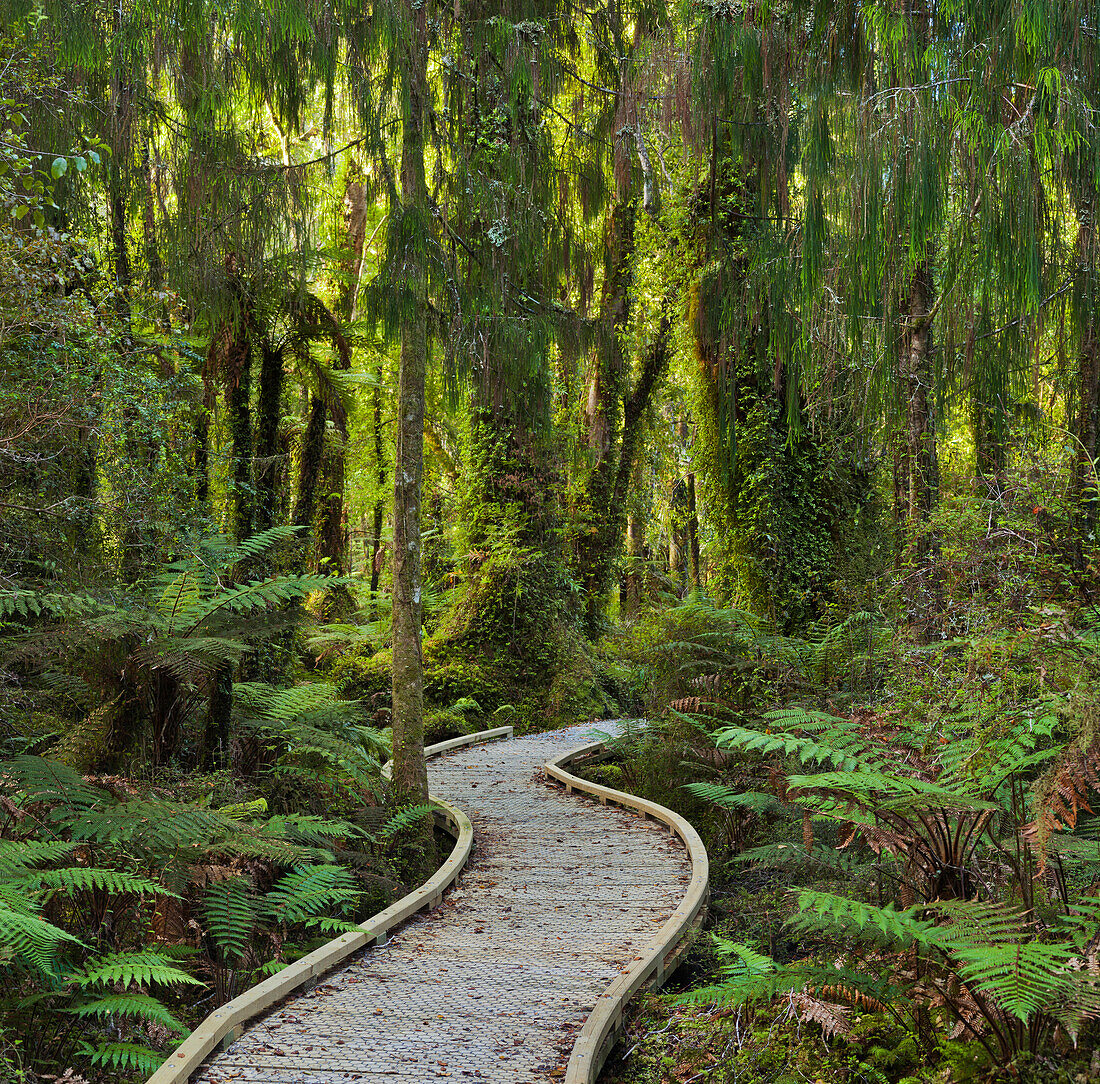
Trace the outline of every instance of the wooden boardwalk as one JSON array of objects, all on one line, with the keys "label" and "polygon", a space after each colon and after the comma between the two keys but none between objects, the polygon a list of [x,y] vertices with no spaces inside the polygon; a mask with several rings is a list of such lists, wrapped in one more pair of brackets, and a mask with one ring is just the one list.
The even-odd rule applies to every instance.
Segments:
[{"label": "wooden boardwalk", "polygon": [[430,790],[462,808],[473,821],[477,846],[470,864],[441,907],[407,922],[386,945],[371,948],[255,1023],[226,1051],[212,1058],[193,1079],[208,1084],[236,1081],[275,1084],[334,1084],[346,1082],[408,1084],[447,1078],[496,1084],[523,1084],[560,1079],[576,1034],[598,997],[648,942],[681,901],[691,870],[682,845],[660,826],[548,785],[539,769],[548,758],[584,743],[590,725],[554,732],[466,748],[429,762]]}]

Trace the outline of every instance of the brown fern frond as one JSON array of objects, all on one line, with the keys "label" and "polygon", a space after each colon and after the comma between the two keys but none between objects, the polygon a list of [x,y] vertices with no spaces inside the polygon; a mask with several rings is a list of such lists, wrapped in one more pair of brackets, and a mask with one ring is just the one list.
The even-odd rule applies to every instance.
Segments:
[{"label": "brown fern frond", "polygon": [[1080,812],[1094,813],[1090,800],[1092,793],[1100,793],[1100,738],[1094,738],[1086,745],[1074,744],[1065,748],[1033,788],[1032,805],[1037,815],[1023,830],[1024,838],[1039,851],[1041,866],[1045,865],[1046,846],[1056,830],[1074,830]]},{"label": "brown fern frond", "polygon": [[886,1013],[888,1009],[886,1005],[877,999],[859,990],[841,985],[822,986],[820,992],[823,996],[831,1001],[845,1006],[862,1009],[869,1011]]},{"label": "brown fern frond", "polygon": [[820,1026],[825,1037],[830,1038],[840,1035],[850,1035],[851,1025],[844,1007],[834,1003],[825,1001],[803,991],[787,994],[790,1005],[800,1020],[814,1022]]},{"label": "brown fern frond", "polygon": [[696,714],[713,715],[717,714],[717,705],[698,696],[691,696],[678,699],[669,703],[670,709],[685,714]]}]

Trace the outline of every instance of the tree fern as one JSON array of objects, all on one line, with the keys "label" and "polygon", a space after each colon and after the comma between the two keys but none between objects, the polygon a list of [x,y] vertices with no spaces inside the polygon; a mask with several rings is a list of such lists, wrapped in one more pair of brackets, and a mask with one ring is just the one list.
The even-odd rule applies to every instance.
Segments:
[{"label": "tree fern", "polygon": [[249,948],[257,915],[257,906],[252,884],[246,877],[238,876],[212,884],[206,891],[201,910],[204,927],[216,946],[220,955],[228,961],[241,959]]},{"label": "tree fern", "polygon": [[328,910],[348,911],[357,901],[360,894],[353,874],[345,867],[334,865],[316,865],[293,870],[279,879],[266,894],[257,901],[257,911],[285,925],[312,918]]},{"label": "tree fern", "polygon": [[783,804],[773,795],[762,792],[744,792],[716,783],[699,782],[684,785],[684,789],[693,796],[708,804],[729,810],[742,809],[761,814],[777,813],[785,810]]},{"label": "tree fern", "polygon": [[81,1045],[81,1053],[93,1067],[111,1070],[117,1072],[135,1073],[144,1076],[150,1076],[165,1062],[166,1056],[140,1044],[121,1042],[107,1043],[95,1046],[83,1041]]},{"label": "tree fern", "polygon": [[153,985],[169,987],[180,985],[201,985],[194,977],[182,970],[165,953],[153,951],[134,951],[113,953],[91,961],[80,971],[68,977],[81,990],[90,990],[100,986],[148,986]]},{"label": "tree fern", "polygon": [[188,1029],[174,1017],[168,1009],[157,999],[149,995],[138,992],[129,992],[120,994],[108,994],[75,1006],[68,1010],[75,1015],[81,1017],[111,1017],[115,1016],[133,1018],[142,1022],[153,1022],[158,1023],[180,1034],[185,1033]]},{"label": "tree fern", "polygon": [[844,896],[808,889],[798,891],[797,901],[799,910],[788,922],[798,932],[825,932],[830,934],[860,938],[868,937],[900,948],[915,944],[932,947],[938,944],[934,923],[917,917],[925,910],[919,906],[899,911],[892,904],[882,907],[869,904]]},{"label": "tree fern", "polygon": [[35,914],[27,900],[9,889],[0,888],[0,962],[14,963],[32,971],[48,976],[54,976],[59,966],[63,949],[70,945],[80,945],[79,939]]}]

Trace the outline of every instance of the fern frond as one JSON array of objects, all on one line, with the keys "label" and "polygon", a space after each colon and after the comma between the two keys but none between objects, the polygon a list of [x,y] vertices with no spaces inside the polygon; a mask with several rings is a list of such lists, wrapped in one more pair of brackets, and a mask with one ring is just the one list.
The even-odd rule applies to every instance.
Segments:
[{"label": "fern frond", "polygon": [[951,951],[960,964],[959,974],[962,979],[994,1001],[1003,1011],[1025,1022],[1037,1012],[1049,1010],[1073,997],[1075,984],[1065,971],[1073,954],[1067,946],[1031,941],[1017,944],[965,945],[956,944]]},{"label": "fern frond", "polygon": [[803,889],[798,891],[797,899],[799,911],[788,920],[789,926],[800,932],[842,934],[858,938],[870,936],[876,941],[902,947],[915,943],[924,946],[938,946],[939,940],[933,923],[916,917],[925,910],[918,905],[903,911],[896,910],[892,904],[880,907],[831,893]]},{"label": "fern frond", "polygon": [[154,894],[179,898],[158,883],[117,870],[91,867],[67,867],[62,869],[37,871],[27,879],[26,884],[31,890],[48,889],[58,892],[70,893],[85,890],[100,890],[115,894],[133,893],[139,895]]},{"label": "fern frond", "polygon": [[42,757],[22,755],[3,762],[0,766],[0,791],[24,800],[39,801],[63,805],[73,809],[89,809],[108,800],[108,794],[87,783],[79,773],[62,763]]},{"label": "fern frond", "polygon": [[772,795],[762,792],[739,792],[720,784],[702,783],[685,784],[684,789],[697,798],[709,804],[725,809],[745,809],[759,814],[780,813],[784,808],[782,803]]},{"label": "fern frond", "polygon": [[400,809],[387,819],[384,823],[375,833],[373,837],[375,841],[386,841],[417,824],[434,813],[435,807],[429,804],[421,804]]},{"label": "fern frond", "polygon": [[173,964],[167,955],[160,952],[143,951],[113,953],[88,963],[82,972],[71,976],[71,981],[80,989],[87,990],[102,986],[144,986],[153,985],[169,987],[179,985],[202,985],[195,978]]},{"label": "fern frond", "polygon": [[0,839],[0,879],[21,878],[36,867],[46,863],[56,862],[70,854],[77,845],[70,842],[46,840],[16,840]]},{"label": "fern frond", "polygon": [[353,874],[345,867],[334,865],[319,865],[296,869],[280,878],[258,903],[259,910],[279,922],[289,924],[315,917],[328,910],[336,909],[345,910],[355,904],[360,894]]},{"label": "fern frond", "polygon": [[88,595],[53,592],[46,593],[16,588],[0,589],[0,618],[47,618],[56,620],[94,613],[100,606],[100,602]]},{"label": "fern frond", "polygon": [[106,995],[67,1010],[78,1017],[109,1017],[113,1016],[132,1017],[144,1022],[156,1022],[180,1034],[187,1032],[187,1028],[175,1018],[167,1008],[158,999],[146,994],[134,992],[130,993]]},{"label": "fern frond", "polygon": [[150,1076],[165,1062],[166,1056],[139,1044],[118,1042],[113,1042],[94,1046],[83,1042],[81,1052],[91,1065],[95,1067]]},{"label": "fern frond", "polygon": [[364,830],[349,822],[303,814],[289,814],[269,817],[265,826],[268,831],[280,838],[323,847],[335,840],[366,835]]},{"label": "fern frond", "polygon": [[770,734],[737,726],[730,726],[718,730],[714,735],[715,744],[720,748],[736,748],[763,754],[780,753],[788,756],[797,755],[801,763],[826,763],[845,771],[854,772],[860,770],[874,771],[876,764],[867,757],[859,758],[846,751],[818,743],[812,739],[800,737],[786,733]]},{"label": "fern frond", "polygon": [[879,771],[862,770],[818,773],[811,775],[793,775],[788,778],[790,788],[805,794],[813,794],[856,806],[881,810],[945,809],[975,811],[994,811],[1000,808],[998,804],[953,788],[912,776],[892,775]]},{"label": "fern frond", "polygon": [[0,960],[17,963],[31,970],[53,976],[56,972],[62,949],[65,945],[82,945],[79,939],[31,912],[25,901],[13,901],[8,893],[1,893],[0,898]]},{"label": "fern frond", "polygon": [[224,958],[239,960],[249,948],[256,919],[257,906],[252,884],[247,878],[239,876],[211,884],[205,895],[202,908],[203,925]]}]

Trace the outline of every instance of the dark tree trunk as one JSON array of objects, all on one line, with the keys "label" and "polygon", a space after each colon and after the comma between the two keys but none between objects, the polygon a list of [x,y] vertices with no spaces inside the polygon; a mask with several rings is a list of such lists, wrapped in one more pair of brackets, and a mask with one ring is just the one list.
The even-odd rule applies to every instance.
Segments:
[{"label": "dark tree trunk", "polygon": [[694,473],[688,473],[686,480],[688,517],[687,522],[687,534],[690,582],[692,590],[699,590],[701,586],[700,573],[700,555],[696,491],[696,481]]},{"label": "dark tree trunk", "polygon": [[382,428],[382,400],[381,391],[382,365],[380,359],[376,367],[376,384],[372,392],[373,404],[373,430],[377,488],[377,496],[373,510],[370,591],[370,597],[373,617],[375,609],[381,571],[384,558],[382,532],[384,513],[383,495],[386,482],[386,465],[384,451]]},{"label": "dark tree trunk", "polygon": [[275,525],[278,502],[276,483],[279,473],[277,466],[279,451],[279,426],[282,414],[284,375],[282,353],[265,341],[261,349],[261,360],[257,398],[255,470],[255,525],[258,530],[264,530]]},{"label": "dark tree trunk", "polygon": [[[423,434],[427,353],[427,285],[423,254],[414,242],[406,252],[403,288],[410,293],[411,309],[402,326],[398,388],[398,418],[394,475],[394,556],[392,693],[393,715],[393,786],[400,801],[424,801],[427,797],[427,777],[424,750],[420,508],[423,465]],[[427,72],[428,3],[405,0],[406,36],[402,63],[406,94],[402,131],[401,177],[402,215],[415,214],[418,224],[428,224],[425,149],[428,97]]]},{"label": "dark tree trunk", "polygon": [[312,554],[314,541],[312,536],[316,507],[316,495],[323,459],[327,409],[320,398],[313,395],[310,399],[308,421],[303,437],[296,499],[293,517],[294,524],[311,529],[300,541],[305,553]]},{"label": "dark tree trunk", "polygon": [[228,343],[228,351],[225,358],[226,392],[226,405],[231,447],[231,461],[229,490],[233,536],[239,542],[248,537],[253,531],[255,509],[252,466],[253,448],[251,390],[252,344],[246,329],[241,326],[236,329]]},{"label": "dark tree trunk", "polygon": [[217,358],[214,351],[219,336],[215,335],[204,362],[202,372],[203,396],[201,404],[196,411],[194,423],[194,461],[193,468],[195,483],[195,498],[201,508],[209,513],[209,462],[210,424],[216,401],[216,386]]},{"label": "dark tree trunk", "polygon": [[203,768],[207,771],[225,770],[229,763],[230,726],[233,698],[233,676],[231,667],[223,666],[213,677],[209,696],[203,744]]}]

